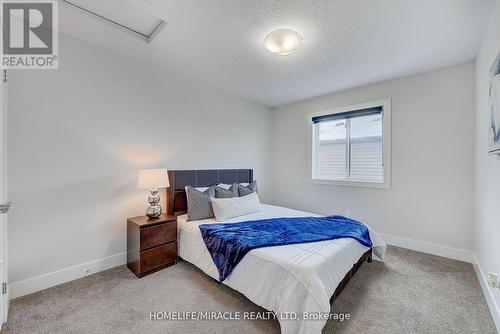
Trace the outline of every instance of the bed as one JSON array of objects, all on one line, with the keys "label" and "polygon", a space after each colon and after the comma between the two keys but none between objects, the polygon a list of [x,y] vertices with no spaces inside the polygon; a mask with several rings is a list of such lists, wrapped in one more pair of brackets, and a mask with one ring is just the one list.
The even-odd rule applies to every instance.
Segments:
[{"label": "bed", "polygon": [[[283,334],[302,333],[320,333],[327,320],[324,315],[329,314],[331,303],[365,260],[371,262],[372,258],[383,260],[386,245],[372,229],[368,227],[373,244],[371,248],[364,246],[354,239],[346,238],[315,242],[254,249],[245,256],[223,283],[241,293],[254,303],[276,314]],[[187,222],[185,192],[183,188],[187,185],[199,187],[211,186],[220,183],[251,182],[253,178],[253,170],[206,170],[202,171],[169,171],[171,186],[167,194],[168,213],[178,215],[178,229],[179,257],[193,264],[214,279],[218,281],[219,273],[202,238],[199,226],[203,224],[221,223],[211,219]],[[235,223],[270,218],[319,216],[314,214],[281,207],[263,204],[260,212],[255,213],[227,220],[223,223]],[[318,320],[303,319],[306,312],[308,316],[315,315]]]}]

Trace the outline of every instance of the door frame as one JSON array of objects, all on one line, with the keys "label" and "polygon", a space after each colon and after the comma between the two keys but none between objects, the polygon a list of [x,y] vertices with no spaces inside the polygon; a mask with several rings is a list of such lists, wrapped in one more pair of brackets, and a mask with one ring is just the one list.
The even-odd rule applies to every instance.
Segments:
[{"label": "door frame", "polygon": [[[7,202],[7,70],[1,70],[0,83],[0,204],[3,204]],[[7,321],[9,304],[7,280],[8,269],[7,252],[7,213],[0,213],[0,326]]]}]

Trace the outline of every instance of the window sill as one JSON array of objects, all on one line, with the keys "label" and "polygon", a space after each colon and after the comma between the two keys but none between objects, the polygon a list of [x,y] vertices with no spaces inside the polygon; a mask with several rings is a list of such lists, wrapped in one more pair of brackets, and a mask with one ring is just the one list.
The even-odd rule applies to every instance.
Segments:
[{"label": "window sill", "polygon": [[371,188],[380,189],[390,189],[390,182],[376,182],[348,180],[335,180],[317,179],[309,178],[308,183],[312,184],[316,184],[332,186],[351,187]]}]

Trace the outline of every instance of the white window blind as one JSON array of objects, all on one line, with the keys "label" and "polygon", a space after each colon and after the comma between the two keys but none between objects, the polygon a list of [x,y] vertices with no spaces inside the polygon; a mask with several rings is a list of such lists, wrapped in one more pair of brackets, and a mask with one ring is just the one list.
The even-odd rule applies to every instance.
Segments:
[{"label": "white window blind", "polygon": [[314,128],[313,149],[314,154],[313,159],[313,178],[325,180],[356,181],[375,182],[380,183],[384,182],[383,121],[383,107],[377,107],[362,110],[317,116],[312,118]]}]

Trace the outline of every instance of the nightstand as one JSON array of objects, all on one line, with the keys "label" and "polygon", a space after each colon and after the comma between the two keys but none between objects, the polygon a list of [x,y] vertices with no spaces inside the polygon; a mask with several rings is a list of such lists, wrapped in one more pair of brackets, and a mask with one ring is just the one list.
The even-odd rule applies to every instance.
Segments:
[{"label": "nightstand", "polygon": [[159,218],[151,219],[146,216],[141,216],[127,219],[127,267],[139,278],[174,264],[177,259],[177,218],[163,213]]}]

